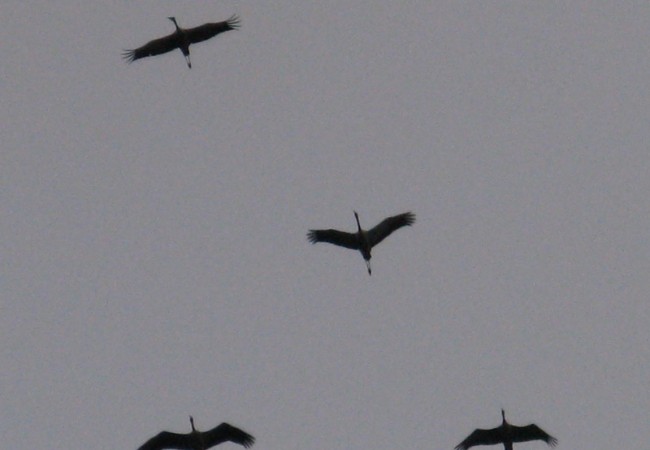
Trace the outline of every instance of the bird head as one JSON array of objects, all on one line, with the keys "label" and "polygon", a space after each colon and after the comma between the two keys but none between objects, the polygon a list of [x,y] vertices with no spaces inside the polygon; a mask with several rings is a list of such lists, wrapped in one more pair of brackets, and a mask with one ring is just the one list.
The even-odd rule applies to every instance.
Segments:
[{"label": "bird head", "polygon": [[178,27],[175,17],[168,17],[169,20],[173,22],[176,27]]},{"label": "bird head", "polygon": [[189,416],[189,417],[191,425],[193,431],[195,431],[194,420],[192,415]]},{"label": "bird head", "polygon": [[503,408],[501,409],[502,419],[503,423],[506,423],[505,414],[505,412]]}]

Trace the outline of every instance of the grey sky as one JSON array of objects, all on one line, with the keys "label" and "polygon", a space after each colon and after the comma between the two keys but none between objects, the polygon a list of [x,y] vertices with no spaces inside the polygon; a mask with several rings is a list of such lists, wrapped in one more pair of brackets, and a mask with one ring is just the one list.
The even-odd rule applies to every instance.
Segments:
[{"label": "grey sky", "polygon": [[[226,420],[257,436],[257,450],[450,450],[475,428],[498,426],[502,406],[513,424],[535,423],[559,439],[561,449],[647,448],[650,437],[650,261],[650,94],[650,6],[643,2],[395,2],[380,0],[299,2],[69,1],[5,1],[2,5],[0,88],[1,179],[0,424],[3,448],[134,449],[160,430],[189,431],[188,413],[203,430]],[[369,278],[359,253],[305,240],[308,228],[354,229],[354,208],[367,228],[386,216],[410,210],[418,214],[414,227],[398,231],[373,251],[373,275]],[[226,19],[236,12],[243,27],[191,48],[193,68],[188,70],[180,52],[124,64],[120,53],[174,31],[166,16],[175,15],[182,27]],[[520,446],[542,450],[542,442]]]}]

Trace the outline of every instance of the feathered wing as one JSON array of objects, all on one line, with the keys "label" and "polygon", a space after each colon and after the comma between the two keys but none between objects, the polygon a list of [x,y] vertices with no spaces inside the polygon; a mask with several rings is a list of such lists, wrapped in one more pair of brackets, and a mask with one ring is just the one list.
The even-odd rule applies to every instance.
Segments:
[{"label": "feathered wing", "polygon": [[164,431],[150,439],[141,446],[138,450],[151,450],[174,449],[191,449],[190,435],[186,434],[180,434]]},{"label": "feathered wing", "polygon": [[542,440],[552,447],[556,446],[558,442],[556,438],[550,435],[536,425],[535,424],[531,424],[526,426],[511,426],[513,439],[513,442],[522,442],[534,440]]},{"label": "feathered wing", "polygon": [[497,444],[502,442],[502,437],[498,427],[494,429],[475,429],[468,437],[455,447],[456,450],[466,450],[475,445],[490,445]]},{"label": "feathered wing", "polygon": [[367,232],[367,237],[370,247],[373,247],[378,244],[393,232],[402,227],[412,225],[415,221],[415,214],[408,212],[384,219],[383,221]]},{"label": "feathered wing", "polygon": [[125,60],[129,63],[141,58],[163,54],[178,48],[177,36],[173,33],[165,37],[153,40],[138,48],[130,50],[125,50],[122,55]]},{"label": "feathered wing", "polygon": [[233,15],[228,20],[216,23],[207,23],[200,26],[184,30],[187,37],[190,43],[198,43],[209,39],[220,33],[238,28],[240,25],[240,20],[237,15]]},{"label": "feathered wing", "polygon": [[307,235],[310,243],[325,242],[351,249],[359,250],[359,243],[356,234],[344,232],[332,229],[328,229],[326,230],[310,230]]},{"label": "feathered wing", "polygon": [[240,429],[230,425],[227,423],[223,423],[208,431],[203,434],[204,443],[207,448],[217,445],[223,442],[230,441],[241,445],[247,448],[252,446],[254,444],[255,438],[251,435]]}]

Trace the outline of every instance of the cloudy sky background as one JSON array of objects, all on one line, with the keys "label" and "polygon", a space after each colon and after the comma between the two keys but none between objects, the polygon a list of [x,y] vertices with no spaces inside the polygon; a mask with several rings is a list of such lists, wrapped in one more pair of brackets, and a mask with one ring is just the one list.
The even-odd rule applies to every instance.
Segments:
[{"label": "cloudy sky background", "polygon": [[[226,420],[257,436],[257,450],[450,450],[475,428],[499,426],[502,406],[513,424],[537,423],[568,449],[646,448],[650,438],[650,155],[650,6],[643,2],[399,2],[379,0],[299,2],[173,1],[6,1],[1,5],[0,50],[1,140],[0,257],[0,431],[5,449],[135,449],[160,429],[189,432],[189,413],[203,430]],[[354,208],[367,229],[387,216],[411,210],[418,214],[414,227],[398,231],[373,251],[373,275],[369,278],[359,252],[305,241],[308,228],[355,229]],[[125,65],[120,52],[172,32],[171,14],[186,28],[236,15],[241,16],[242,28],[193,47],[191,71],[179,51]],[[544,443],[529,443],[520,448],[543,449]]]}]

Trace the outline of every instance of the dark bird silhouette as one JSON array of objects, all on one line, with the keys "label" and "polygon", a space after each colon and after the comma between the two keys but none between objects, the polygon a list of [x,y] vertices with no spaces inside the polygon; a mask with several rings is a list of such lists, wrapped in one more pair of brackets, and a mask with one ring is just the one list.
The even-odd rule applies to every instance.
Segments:
[{"label": "dark bird silhouette", "polygon": [[350,233],[332,229],[322,230],[310,230],[307,235],[310,242],[314,243],[321,242],[325,242],[351,249],[359,250],[366,262],[368,273],[371,276],[371,268],[370,264],[371,254],[371,249],[378,244],[393,232],[398,229],[405,226],[411,226],[415,221],[415,214],[408,212],[393,216],[385,219],[373,228],[367,231],[362,229],[359,220],[358,213],[354,211],[358,229],[357,233]]},{"label": "dark bird silhouette", "polygon": [[503,443],[505,450],[512,450],[514,442],[523,442],[537,440],[542,440],[550,446],[555,447],[559,441],[548,434],[536,425],[532,424],[525,426],[515,426],[508,423],[505,418],[505,413],[502,408],[502,425],[496,428],[490,429],[476,429],[464,440],[454,448],[457,450],[465,450],[478,445],[491,445]]},{"label": "dark bird silhouette", "polygon": [[207,23],[197,27],[185,29],[179,27],[174,17],[168,17],[174,24],[176,28],[175,32],[167,36],[153,40],[138,48],[131,50],[125,50],[122,55],[129,63],[141,58],[163,54],[179,48],[182,52],[190,69],[191,67],[189,45],[207,40],[223,32],[236,29],[240,26],[240,21],[237,15],[233,15],[228,20],[215,23]]},{"label": "dark bird silhouette", "polygon": [[211,430],[204,432],[200,432],[195,429],[193,417],[190,415],[190,420],[192,431],[186,434],[180,434],[164,431],[153,437],[143,444],[138,450],[155,450],[170,449],[193,450],[206,450],[227,441],[230,441],[241,445],[247,448],[253,445],[255,438],[242,430],[232,426],[227,423],[222,423]]}]

